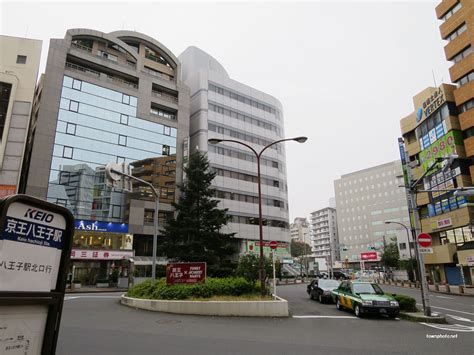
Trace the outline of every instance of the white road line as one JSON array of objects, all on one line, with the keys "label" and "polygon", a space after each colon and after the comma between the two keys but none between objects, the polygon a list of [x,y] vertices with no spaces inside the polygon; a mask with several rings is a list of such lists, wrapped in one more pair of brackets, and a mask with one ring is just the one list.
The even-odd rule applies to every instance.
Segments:
[{"label": "white road line", "polygon": [[315,318],[322,318],[339,319],[357,319],[357,317],[351,316],[327,316],[321,315],[323,316],[313,315],[295,315],[297,316],[292,316],[292,318],[306,319]]},{"label": "white road line", "polygon": [[114,299],[122,297],[120,296],[122,295],[112,296],[90,296],[87,295],[83,296],[67,296],[66,295],[65,300],[68,300],[80,298],[97,298],[110,299]]},{"label": "white road line", "polygon": [[438,324],[430,323],[420,322],[420,324],[437,329],[446,331],[465,332],[474,332],[474,327],[472,327],[456,324],[452,325],[446,324]]},{"label": "white road line", "polygon": [[471,320],[467,318],[459,317],[454,315],[446,314],[448,316],[456,320],[461,321],[474,323],[474,321]]},{"label": "white road line", "polygon": [[434,297],[445,299],[454,299],[452,297],[442,296],[436,296]]},{"label": "white road line", "polygon": [[[435,306],[431,306],[431,308],[435,308],[449,311],[453,312],[466,314],[470,315],[474,315],[474,313],[473,313],[462,311],[451,309],[440,307]],[[418,303],[417,304],[417,305],[422,306],[422,304]]]}]

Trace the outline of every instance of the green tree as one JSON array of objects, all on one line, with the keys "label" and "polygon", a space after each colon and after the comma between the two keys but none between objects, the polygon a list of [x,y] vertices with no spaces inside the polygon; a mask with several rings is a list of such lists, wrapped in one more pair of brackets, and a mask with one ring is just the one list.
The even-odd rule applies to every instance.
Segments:
[{"label": "green tree", "polygon": [[301,242],[298,241],[293,239],[291,242],[290,246],[291,254],[292,257],[299,257],[303,255],[307,255],[311,254],[311,248],[309,244]]},{"label": "green tree", "polygon": [[385,246],[381,259],[382,263],[387,267],[398,267],[399,265],[400,260],[398,246],[396,237],[392,237],[390,242],[389,244]]},{"label": "green tree", "polygon": [[219,201],[213,198],[215,190],[210,187],[216,173],[210,169],[209,162],[205,154],[198,152],[191,155],[188,162],[184,168],[187,178],[180,188],[182,193],[178,202],[173,204],[176,211],[175,218],[169,220],[160,239],[159,251],[172,260],[188,262],[206,262],[210,265],[220,264],[237,251],[233,241],[233,233],[224,233],[222,229],[232,217],[226,214],[227,209],[218,209]]},{"label": "green tree", "polygon": [[[255,283],[259,278],[259,259],[260,261],[259,255],[252,253],[247,253],[240,257],[236,271],[236,275],[239,276],[244,277],[247,281]],[[272,273],[272,264],[271,259],[264,257],[264,262],[265,272],[268,277],[271,277]]]}]

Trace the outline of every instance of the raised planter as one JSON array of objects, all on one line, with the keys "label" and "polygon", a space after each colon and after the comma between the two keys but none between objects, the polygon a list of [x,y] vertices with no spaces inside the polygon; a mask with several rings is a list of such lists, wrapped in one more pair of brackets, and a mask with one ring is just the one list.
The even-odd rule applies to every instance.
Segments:
[{"label": "raised planter", "polygon": [[107,282],[108,283],[97,282],[96,285],[97,288],[107,288],[109,287],[109,283]]},{"label": "raised planter", "polygon": [[130,307],[153,311],[181,314],[206,315],[211,316],[233,316],[266,317],[288,317],[288,302],[281,298],[277,297],[277,300],[267,301],[197,301],[175,300],[155,300],[132,298],[122,294],[121,301],[122,304]]},{"label": "raised planter", "polygon": [[73,289],[77,289],[81,288],[82,284],[80,283],[73,283]]}]

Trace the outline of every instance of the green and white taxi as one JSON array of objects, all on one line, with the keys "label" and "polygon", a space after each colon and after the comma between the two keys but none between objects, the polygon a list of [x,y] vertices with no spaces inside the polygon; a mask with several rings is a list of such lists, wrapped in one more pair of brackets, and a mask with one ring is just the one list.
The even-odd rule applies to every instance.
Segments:
[{"label": "green and white taxi", "polygon": [[337,309],[341,310],[346,309],[353,310],[357,317],[361,317],[365,315],[374,314],[387,315],[391,318],[398,316],[400,308],[398,303],[392,296],[386,295],[378,285],[374,283],[357,281],[343,281],[338,288],[333,290],[332,293],[333,300],[336,304]]}]

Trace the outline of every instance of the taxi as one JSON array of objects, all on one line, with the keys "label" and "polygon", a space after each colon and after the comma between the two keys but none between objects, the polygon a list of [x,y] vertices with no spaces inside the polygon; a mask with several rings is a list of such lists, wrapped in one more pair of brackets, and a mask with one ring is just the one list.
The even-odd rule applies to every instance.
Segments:
[{"label": "taxi", "polygon": [[392,318],[398,316],[400,308],[398,302],[391,296],[385,294],[377,283],[355,281],[342,281],[339,287],[332,291],[332,296],[338,310],[348,309],[353,311],[357,317],[362,317],[365,315],[373,314],[386,315]]}]

